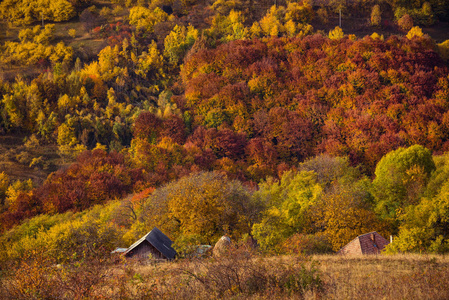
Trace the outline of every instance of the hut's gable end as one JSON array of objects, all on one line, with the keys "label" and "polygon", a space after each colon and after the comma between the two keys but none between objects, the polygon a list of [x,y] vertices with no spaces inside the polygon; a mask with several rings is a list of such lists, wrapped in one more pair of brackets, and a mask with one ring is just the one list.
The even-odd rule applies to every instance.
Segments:
[{"label": "hut's gable end", "polygon": [[389,242],[379,234],[376,232],[371,232],[357,237],[337,252],[340,254],[351,254],[355,255],[360,254],[380,254],[381,252]]},{"label": "hut's gable end", "polygon": [[146,259],[150,258],[163,259],[165,259],[166,258],[153,246],[147,241],[145,240],[138,245],[124,256],[131,258]]},{"label": "hut's gable end", "polygon": [[341,254],[362,254],[362,251],[361,244],[358,238],[357,238],[353,240],[345,246],[338,252]]},{"label": "hut's gable end", "polygon": [[153,230],[129,247],[127,251],[124,253],[125,257],[131,257],[148,258],[152,255],[152,258],[161,259],[174,259],[176,255],[176,252],[171,246],[173,242],[164,234],[160,230],[155,227]]}]

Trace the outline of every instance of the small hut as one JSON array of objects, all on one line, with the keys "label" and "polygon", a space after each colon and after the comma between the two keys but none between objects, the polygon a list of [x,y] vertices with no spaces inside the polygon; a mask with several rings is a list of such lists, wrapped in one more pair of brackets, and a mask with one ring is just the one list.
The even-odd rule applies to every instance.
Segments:
[{"label": "small hut", "polygon": [[369,232],[371,233],[364,234],[357,237],[342,248],[338,252],[338,254],[358,255],[363,254],[378,254],[390,243],[386,239],[376,232]]},{"label": "small hut", "polygon": [[171,247],[173,243],[165,234],[161,232],[158,228],[154,227],[150,232],[137,241],[132,245],[124,252],[124,256],[128,258],[134,258],[143,259],[151,257],[158,259],[174,259],[176,255],[176,251]]}]

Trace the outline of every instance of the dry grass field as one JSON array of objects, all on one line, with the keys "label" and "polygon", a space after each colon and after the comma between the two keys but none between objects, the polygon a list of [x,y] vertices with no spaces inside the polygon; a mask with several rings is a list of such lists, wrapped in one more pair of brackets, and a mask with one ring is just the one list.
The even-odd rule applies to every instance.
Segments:
[{"label": "dry grass field", "polygon": [[167,298],[171,293],[193,299],[208,299],[217,297],[237,299],[370,299],[449,299],[449,257],[434,255],[410,255],[374,256],[345,256],[333,255],[305,257],[281,256],[274,257],[228,258],[193,261],[183,261],[153,265],[133,267],[134,277],[149,279],[161,298]]},{"label": "dry grass field", "polygon": [[449,258],[444,256],[430,255],[408,255],[346,257],[333,255],[329,256],[318,256],[311,258],[319,263],[319,269],[326,287],[326,291],[323,296],[327,299],[449,299]]},{"label": "dry grass field", "polygon": [[147,287],[152,287],[152,297],[169,299],[173,296],[192,299],[226,298],[231,299],[449,299],[449,258],[444,256],[430,255],[357,256],[343,256],[333,255],[305,257],[284,256],[268,257],[243,257],[239,255],[224,258],[201,260],[183,260],[176,262],[142,266],[142,265],[127,266],[127,271],[115,269],[115,275],[127,273],[133,278],[135,291]]},{"label": "dry grass field", "polygon": [[37,260],[33,262],[22,263],[15,273],[4,274],[0,286],[0,299],[7,299],[249,299],[449,299],[449,257],[434,255],[350,256],[327,255],[323,256],[261,256],[250,251],[238,249],[228,255],[217,258],[189,259],[182,259],[170,262],[142,262],[123,260],[113,262],[97,261],[85,261],[70,265],[56,265]]}]

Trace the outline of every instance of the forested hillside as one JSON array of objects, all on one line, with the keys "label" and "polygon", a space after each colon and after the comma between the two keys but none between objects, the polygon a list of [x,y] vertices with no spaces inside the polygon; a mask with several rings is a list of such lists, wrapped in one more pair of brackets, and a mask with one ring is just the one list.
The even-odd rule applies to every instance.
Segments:
[{"label": "forested hillside", "polygon": [[[449,252],[448,152],[449,148],[449,5],[446,1],[354,0],[272,2],[262,1],[127,1],[37,1],[7,0],[0,3],[0,149],[0,271],[30,257],[61,264],[102,257],[116,246],[128,246],[156,225],[172,239],[181,254],[188,254],[194,245],[214,243],[224,233],[236,240],[256,239],[261,251],[276,253],[332,253],[361,233],[373,231],[396,238],[386,252]],[[48,249],[37,255],[35,249]]]}]

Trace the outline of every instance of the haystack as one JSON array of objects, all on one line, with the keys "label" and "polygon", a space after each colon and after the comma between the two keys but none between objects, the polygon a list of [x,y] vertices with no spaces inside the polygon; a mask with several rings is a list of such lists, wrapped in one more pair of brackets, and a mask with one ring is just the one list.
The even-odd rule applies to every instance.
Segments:
[{"label": "haystack", "polygon": [[231,240],[230,238],[226,236],[222,236],[215,245],[213,249],[213,255],[216,256],[221,256],[227,253],[228,252],[231,245]]}]

